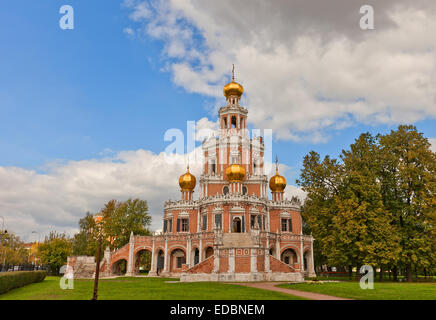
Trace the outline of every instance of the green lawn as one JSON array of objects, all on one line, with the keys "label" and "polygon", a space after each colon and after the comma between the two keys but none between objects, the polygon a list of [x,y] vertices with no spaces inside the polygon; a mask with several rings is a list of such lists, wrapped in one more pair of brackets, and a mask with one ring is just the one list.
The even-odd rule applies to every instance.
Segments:
[{"label": "green lawn", "polygon": [[368,289],[364,290],[360,288],[359,282],[335,282],[333,283],[311,284],[312,283],[288,284],[279,285],[279,287],[288,288],[296,290],[315,292],[346,298],[368,300],[436,300],[436,283],[404,283],[382,282],[374,282],[374,289]]},{"label": "green lawn", "polygon": [[[116,279],[100,280],[99,285],[99,299],[104,300],[121,300],[125,299],[134,300],[231,300],[264,300],[300,300],[301,298],[290,295],[253,288],[223,283],[165,283],[165,281],[177,281],[174,279],[130,277],[121,277]],[[74,290],[62,290],[59,286],[59,277],[47,277],[43,282],[33,284],[13,290],[0,296],[0,300],[88,300],[92,298],[93,288],[93,280],[74,280]]]}]

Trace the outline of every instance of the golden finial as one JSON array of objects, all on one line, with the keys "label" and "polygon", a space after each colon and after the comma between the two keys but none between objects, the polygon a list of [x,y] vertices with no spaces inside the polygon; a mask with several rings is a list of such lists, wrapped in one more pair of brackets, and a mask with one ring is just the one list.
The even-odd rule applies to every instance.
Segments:
[{"label": "golden finial", "polygon": [[283,192],[286,187],[286,180],[283,176],[279,175],[278,170],[278,157],[276,154],[276,175],[272,176],[269,183],[270,188],[272,192]]},{"label": "golden finial", "polygon": [[224,86],[224,94],[226,97],[227,98],[230,96],[237,96],[240,98],[242,95],[244,91],[243,86],[238,83],[235,82],[235,67],[233,63],[232,74],[232,82],[229,83]]},{"label": "golden finial", "polygon": [[276,173],[278,173],[278,157],[276,154],[276,161],[275,159],[276,167]]}]

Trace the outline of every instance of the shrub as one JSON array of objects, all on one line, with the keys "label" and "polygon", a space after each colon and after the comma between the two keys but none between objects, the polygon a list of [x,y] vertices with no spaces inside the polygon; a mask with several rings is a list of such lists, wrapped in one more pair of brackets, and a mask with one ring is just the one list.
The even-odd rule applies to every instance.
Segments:
[{"label": "shrub", "polygon": [[4,293],[10,290],[28,285],[28,284],[40,282],[44,280],[47,274],[47,271],[20,271],[16,272],[10,272],[0,273],[0,294]]}]

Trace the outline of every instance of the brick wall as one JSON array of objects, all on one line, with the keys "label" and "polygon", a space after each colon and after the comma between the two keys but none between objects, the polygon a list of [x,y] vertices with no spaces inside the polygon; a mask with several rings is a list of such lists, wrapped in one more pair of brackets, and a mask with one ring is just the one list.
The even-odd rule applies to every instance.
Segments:
[{"label": "brick wall", "polygon": [[235,257],[235,272],[238,273],[246,273],[250,272],[251,268],[251,259],[248,255],[248,257]]},{"label": "brick wall", "polygon": [[286,264],[279,260],[271,256],[270,257],[270,267],[272,272],[283,272],[287,273],[291,272],[295,272],[293,269]]},{"label": "brick wall", "polygon": [[185,272],[187,273],[193,274],[200,273],[212,273],[214,265],[214,256],[211,256],[211,257],[198,264],[190,269]]}]

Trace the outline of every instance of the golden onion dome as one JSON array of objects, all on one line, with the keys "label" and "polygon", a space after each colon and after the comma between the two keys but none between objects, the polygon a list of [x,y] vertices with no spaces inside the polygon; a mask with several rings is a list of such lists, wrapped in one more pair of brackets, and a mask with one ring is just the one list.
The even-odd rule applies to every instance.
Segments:
[{"label": "golden onion dome", "polygon": [[238,164],[232,164],[231,166],[227,167],[226,171],[226,175],[229,182],[242,182],[245,176],[246,172],[243,166],[242,166]]},{"label": "golden onion dome", "polygon": [[186,173],[179,177],[179,184],[183,192],[184,191],[193,191],[195,188],[196,184],[196,180],[195,176],[190,173],[189,170],[189,165]]},{"label": "golden onion dome", "polygon": [[244,91],[243,86],[238,83],[234,81],[232,81],[224,86],[224,94],[227,99],[230,96],[237,96],[240,98],[242,95]]},{"label": "golden onion dome", "polygon": [[269,186],[272,192],[283,192],[286,186],[286,180],[283,176],[279,175],[278,170],[275,175],[271,177],[269,184]]}]

